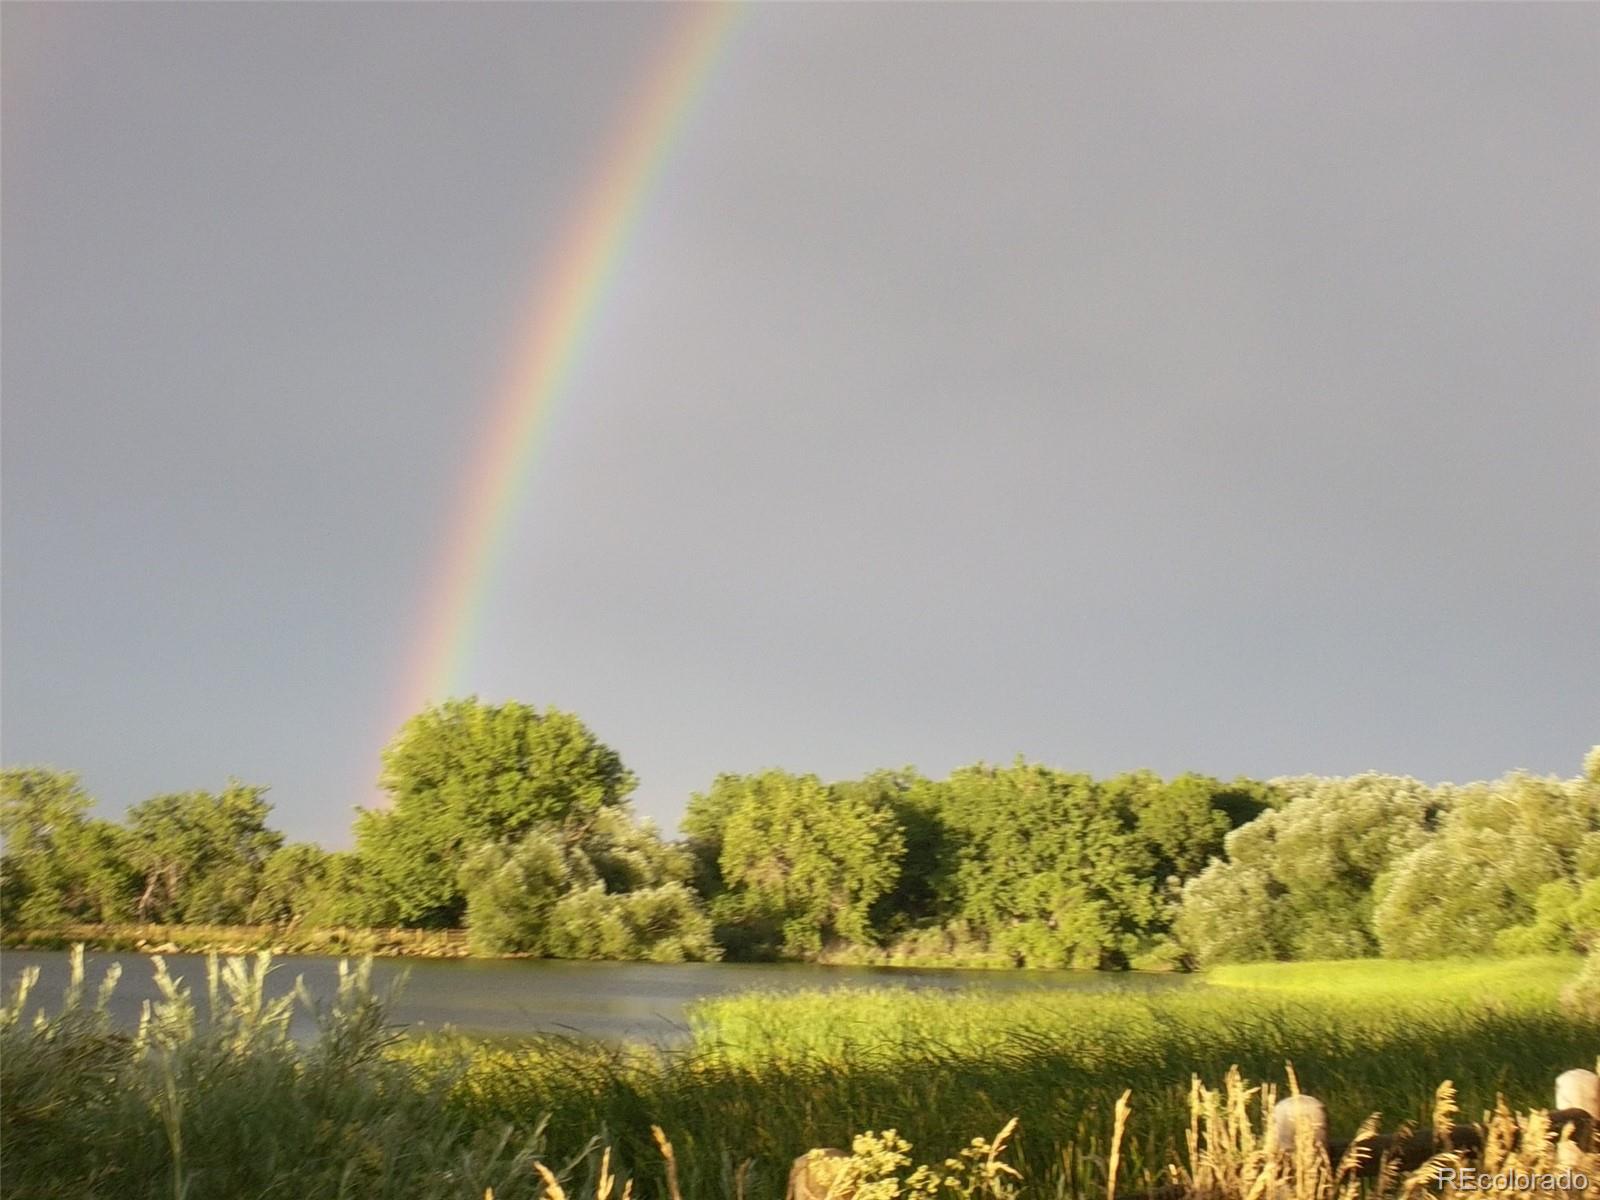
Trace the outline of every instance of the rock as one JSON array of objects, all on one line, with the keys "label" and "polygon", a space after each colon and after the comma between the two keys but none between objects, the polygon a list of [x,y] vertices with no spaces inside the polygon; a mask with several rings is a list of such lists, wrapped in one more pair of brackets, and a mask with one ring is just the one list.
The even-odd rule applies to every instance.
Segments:
[{"label": "rock", "polygon": [[1328,1120],[1325,1105],[1313,1096],[1302,1094],[1284,1098],[1277,1103],[1273,1111],[1276,1141],[1280,1152],[1293,1153],[1297,1144],[1297,1131],[1303,1126],[1309,1129],[1314,1145],[1326,1149],[1328,1145]]},{"label": "rock", "polygon": [[843,1166],[850,1156],[843,1151],[832,1148],[820,1148],[811,1150],[795,1159],[789,1177],[785,1200],[849,1200],[845,1192],[833,1190]]}]

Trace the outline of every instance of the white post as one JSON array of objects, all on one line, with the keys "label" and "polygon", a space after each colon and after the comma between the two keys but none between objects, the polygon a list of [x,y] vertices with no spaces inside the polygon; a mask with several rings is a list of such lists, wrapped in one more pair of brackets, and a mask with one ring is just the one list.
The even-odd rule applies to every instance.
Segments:
[{"label": "white post", "polygon": [[1600,1076],[1593,1071],[1584,1069],[1572,1069],[1556,1077],[1555,1104],[1556,1109],[1580,1108],[1600,1120]]},{"label": "white post", "polygon": [[[1595,1124],[1600,1126],[1600,1075],[1585,1069],[1571,1069],[1557,1077],[1555,1088],[1555,1109],[1580,1109],[1588,1113]],[[1575,1165],[1584,1151],[1569,1138],[1564,1138],[1558,1147],[1558,1160],[1564,1165]],[[1592,1145],[1596,1135],[1592,1128],[1591,1139]]]},{"label": "white post", "polygon": [[1276,1144],[1280,1152],[1293,1153],[1297,1144],[1297,1130],[1304,1127],[1310,1130],[1314,1144],[1326,1152],[1328,1142],[1328,1120],[1325,1104],[1313,1096],[1302,1094],[1284,1098],[1275,1105],[1273,1112]]}]

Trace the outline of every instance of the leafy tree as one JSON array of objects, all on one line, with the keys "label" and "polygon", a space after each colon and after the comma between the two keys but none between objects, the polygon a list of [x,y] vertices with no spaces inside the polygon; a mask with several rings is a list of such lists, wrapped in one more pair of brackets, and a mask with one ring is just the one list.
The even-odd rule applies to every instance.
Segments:
[{"label": "leafy tree", "polygon": [[1272,960],[1290,957],[1288,939],[1276,903],[1283,890],[1266,869],[1234,861],[1217,862],[1183,884],[1180,908],[1173,926],[1179,942],[1207,964]]},{"label": "leafy tree", "polygon": [[727,820],[744,800],[746,793],[745,777],[737,774],[718,774],[708,792],[691,794],[679,828],[685,836],[683,847],[693,860],[695,888],[708,901],[726,890],[720,863]]},{"label": "leafy tree", "polygon": [[1153,870],[1158,877],[1186,879],[1199,873],[1213,857],[1221,856],[1225,835],[1270,808],[1267,786],[1245,779],[1226,784],[1212,777],[1188,773],[1167,781],[1146,770],[1112,777],[1100,785],[1107,796],[1130,814],[1136,831],[1151,853]]},{"label": "leafy tree", "polygon": [[797,957],[818,952],[827,940],[866,941],[871,935],[869,915],[874,903],[896,884],[904,848],[902,834],[889,807],[854,789],[831,789],[813,776],[771,771],[723,784],[741,793],[724,826],[719,869],[730,890],[731,903],[724,903],[719,910],[746,923],[768,922],[778,927],[782,953]]},{"label": "leafy tree", "polygon": [[1528,923],[1503,929],[1494,937],[1494,949],[1500,953],[1515,955],[1561,952],[1573,949],[1586,950],[1600,946],[1600,876],[1580,883],[1566,879],[1549,882],[1540,887],[1535,897],[1533,919]]},{"label": "leafy tree", "polygon": [[635,820],[626,807],[604,809],[584,828],[574,844],[587,860],[594,877],[613,893],[629,892],[669,883],[687,883],[694,877],[695,865],[692,855],[685,847],[664,842],[653,823],[647,820]]},{"label": "leafy tree", "polygon": [[4,839],[5,853],[0,862],[0,919],[26,927],[43,928],[70,921],[107,922],[127,917],[134,878],[126,860],[123,832],[114,824],[87,816],[94,802],[79,786],[77,775],[36,767],[6,769],[0,777],[0,838]]},{"label": "leafy tree", "polygon": [[[608,814],[604,820],[613,829],[588,844],[566,841],[550,829],[532,832],[512,846],[486,844],[470,857],[462,873],[471,943],[475,952],[487,954],[523,953],[564,958],[645,959],[674,962],[717,957],[710,922],[696,895],[679,879],[667,876],[688,871],[686,856],[674,857],[655,839],[655,851],[650,850],[651,830],[635,826],[628,835],[619,828],[627,824],[623,814]],[[620,837],[631,846],[628,859],[610,858]],[[619,879],[626,890],[612,890],[618,860],[629,868]]]},{"label": "leafy tree", "polygon": [[257,888],[246,919],[251,923],[298,924],[304,916],[308,903],[324,883],[330,853],[319,846],[309,843],[288,843],[280,846],[270,854],[263,865]]},{"label": "leafy tree", "polygon": [[1565,780],[1532,776],[1518,771],[1494,782],[1461,787],[1439,831],[1446,837],[1462,830],[1478,829],[1508,837],[1525,836],[1540,839],[1557,854],[1563,874],[1600,875],[1600,790],[1584,779]]},{"label": "leafy tree", "polygon": [[615,752],[600,742],[576,716],[552,708],[541,711],[516,702],[490,706],[475,699],[450,700],[413,717],[384,751],[381,783],[392,799],[389,809],[361,811],[355,824],[359,852],[404,921],[419,924],[454,924],[462,915],[465,900],[458,874],[463,858],[483,844],[510,844],[539,827],[557,827],[568,840],[576,837],[626,800],[636,781]]},{"label": "leafy tree", "polygon": [[1378,883],[1374,925],[1384,954],[1391,957],[1428,958],[1471,955],[1491,951],[1500,930],[1533,919],[1537,892],[1559,873],[1559,859],[1548,847],[1529,837],[1505,838],[1484,829],[1463,828],[1452,836],[1435,838],[1412,852]]},{"label": "leafy tree", "polygon": [[1518,773],[1492,783],[1460,788],[1435,837],[1397,862],[1378,882],[1374,925],[1385,955],[1417,958],[1482,953],[1495,949],[1534,949],[1562,931],[1565,947],[1584,934],[1567,911],[1578,902],[1584,881],[1600,875],[1600,793],[1585,780],[1542,779]]},{"label": "leafy tree", "polygon": [[346,927],[368,928],[393,926],[399,923],[398,911],[393,901],[384,892],[381,881],[372,873],[359,853],[352,851],[338,851],[328,854],[322,866],[320,879],[313,883],[309,896],[299,914],[300,922],[311,928]]},{"label": "leafy tree", "polygon": [[[1270,786],[1286,800],[1228,834],[1224,841],[1226,859],[1214,862],[1183,890],[1183,907],[1177,923],[1189,949],[1203,962],[1261,956],[1308,958],[1360,957],[1378,950],[1372,922],[1374,883],[1390,864],[1426,843],[1453,797],[1449,789],[1433,789],[1411,778],[1369,774],[1346,778],[1299,777],[1274,780]],[[1229,929],[1226,908],[1236,902],[1259,928],[1248,931]]]},{"label": "leafy tree", "polygon": [[709,961],[721,956],[713,938],[711,921],[695,894],[683,883],[676,882],[625,893],[608,893],[600,885],[572,891],[557,901],[551,913],[547,950],[554,957],[574,959],[639,960],[662,962]]},{"label": "leafy tree", "polygon": [[266,789],[231,781],[222,793],[192,792],[159,796],[131,808],[128,815],[128,860],[140,876],[141,888],[135,911],[139,919],[177,923],[239,923],[248,918],[266,861],[282,843],[282,835],[265,827],[270,805],[262,798]]},{"label": "leafy tree", "polygon": [[[850,808],[890,811],[902,833],[903,853],[896,884],[878,896],[867,917],[873,931],[894,932],[925,920],[942,918],[952,857],[940,808],[940,786],[908,770],[874,772],[863,779],[833,783],[828,788]],[[764,959],[783,954],[783,924],[788,918],[763,890],[729,886],[723,875],[722,859],[727,825],[734,812],[763,787],[760,776],[719,775],[707,792],[692,795],[680,827],[686,836],[684,847],[694,860],[694,887],[710,904],[717,923],[717,940],[736,957]]]},{"label": "leafy tree", "polygon": [[696,897],[683,883],[694,872],[692,858],[684,848],[664,844],[651,823],[635,821],[624,802],[593,809],[581,821],[541,818],[516,842],[484,842],[470,855],[459,875],[471,942],[476,952],[494,954],[522,953],[560,957],[652,958],[668,962],[709,956],[709,923]]},{"label": "leafy tree", "polygon": [[1096,966],[1120,963],[1135,949],[1139,935],[1157,920],[1160,912],[1153,875],[1154,862],[1120,796],[1096,785],[1088,776],[1069,774],[1020,760],[1008,769],[979,764],[955,771],[948,781],[946,817],[959,839],[956,879],[962,916],[987,929],[994,945],[1028,966]]},{"label": "leafy tree", "polygon": [[372,880],[358,855],[349,851],[330,852],[310,843],[293,843],[279,847],[266,860],[248,918],[251,923],[267,923],[317,928],[354,926],[368,928],[391,925],[396,920],[393,910],[375,891]]},{"label": "leafy tree", "polygon": [[488,842],[472,854],[461,871],[466,894],[470,944],[475,953],[494,955],[521,952],[542,955],[549,952],[551,915],[557,901],[572,881],[567,859],[558,840],[548,833],[532,832],[512,846]]},{"label": "leafy tree", "polygon": [[958,836],[948,820],[948,790],[942,782],[929,781],[910,768],[894,771],[876,771],[857,781],[841,781],[830,786],[841,798],[856,798],[870,807],[889,810],[900,830],[903,846],[899,875],[893,888],[882,895],[872,910],[872,926],[885,934],[958,916],[955,867]]}]

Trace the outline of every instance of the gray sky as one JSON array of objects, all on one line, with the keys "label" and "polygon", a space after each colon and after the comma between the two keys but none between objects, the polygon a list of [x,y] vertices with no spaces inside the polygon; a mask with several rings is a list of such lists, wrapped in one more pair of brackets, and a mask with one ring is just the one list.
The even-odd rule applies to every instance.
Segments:
[{"label": "gray sky", "polygon": [[[557,412],[466,680],[473,691],[575,709],[641,775],[640,808],[669,824],[718,771],[780,766],[834,777],[911,762],[929,771],[1020,753],[1098,774],[1136,767],[1249,775],[1389,769],[1434,779],[1483,777],[1516,767],[1571,775],[1600,732],[1600,8],[1593,6],[791,6],[756,7],[736,33],[646,212],[583,367]],[[3,7],[4,760],[75,768],[111,811],[159,791],[263,781],[289,834],[343,843],[353,804],[370,802],[377,753],[471,452],[519,328],[523,300],[649,57],[680,14],[628,5],[34,5]]]}]

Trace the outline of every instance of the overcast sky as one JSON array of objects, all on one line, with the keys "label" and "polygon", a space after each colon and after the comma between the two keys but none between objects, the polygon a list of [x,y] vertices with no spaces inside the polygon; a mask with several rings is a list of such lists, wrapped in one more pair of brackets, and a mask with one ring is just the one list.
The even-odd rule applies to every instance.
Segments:
[{"label": "overcast sky", "polygon": [[[584,363],[553,419],[465,687],[576,710],[640,775],[639,807],[669,825],[716,773],[778,766],[836,777],[909,762],[931,772],[1019,754],[1101,774],[1137,767],[1260,776],[1384,769],[1434,779],[1484,778],[1514,767],[1573,775],[1600,723],[1600,6],[759,6],[747,12],[652,195]],[[634,5],[34,5],[3,6],[3,759],[76,769],[110,812],[160,791],[265,782],[288,834],[345,843],[352,805],[370,802],[383,723],[414,653],[430,579],[531,289],[648,61],[683,13]]]}]

